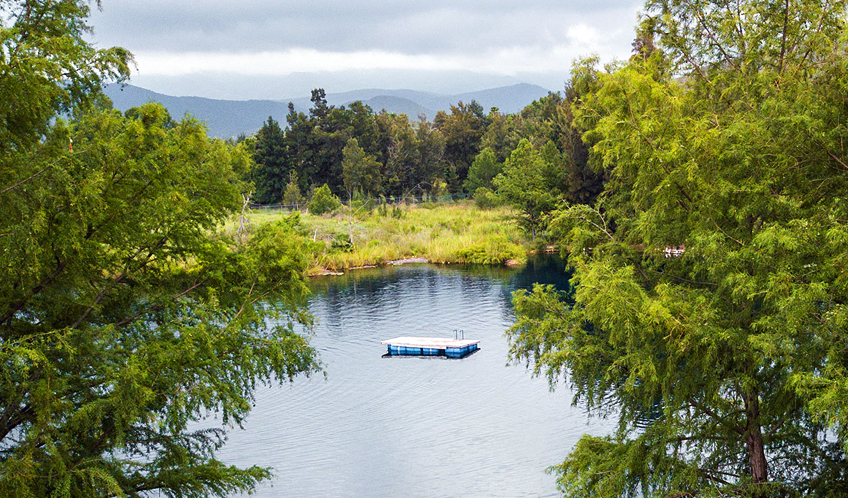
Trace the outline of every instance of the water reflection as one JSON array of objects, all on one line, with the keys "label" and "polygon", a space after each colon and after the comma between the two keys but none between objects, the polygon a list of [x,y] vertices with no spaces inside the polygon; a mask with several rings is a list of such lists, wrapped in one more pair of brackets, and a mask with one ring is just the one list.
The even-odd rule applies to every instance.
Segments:
[{"label": "water reflection", "polygon": [[384,353],[381,357],[385,359],[392,358],[396,359],[405,358],[417,358],[425,360],[433,360],[437,361],[444,360],[451,361],[464,359],[480,352],[480,349],[475,349],[457,358],[452,357],[442,354],[436,354],[426,355],[420,354],[416,355]]},{"label": "water reflection", "polygon": [[564,260],[558,255],[551,254],[549,255],[540,255],[529,259],[527,265],[510,277],[510,281],[513,289],[532,289],[533,283],[551,284],[564,291],[571,291],[571,286],[569,281],[571,277],[571,272],[566,270],[566,265]]},{"label": "water reflection", "polygon": [[[535,280],[567,289],[568,278],[559,258],[544,258],[518,270],[500,268],[419,265],[354,271],[339,277],[315,279],[309,307],[318,319],[314,343],[326,368],[327,378],[298,379],[290,386],[260,391],[245,430],[234,432],[221,455],[227,462],[275,467],[274,486],[260,489],[259,497],[286,496],[557,496],[553,477],[544,473],[544,468],[560,462],[583,432],[608,433],[612,424],[594,419],[588,426],[585,413],[570,406],[571,394],[563,387],[552,393],[543,379],[534,379],[521,367],[506,367],[508,345],[502,333],[514,322],[509,295],[517,288],[530,288]],[[464,329],[466,338],[481,340],[480,352],[458,360],[407,357],[381,358],[387,350],[379,341],[403,335],[451,337],[454,329]]]}]

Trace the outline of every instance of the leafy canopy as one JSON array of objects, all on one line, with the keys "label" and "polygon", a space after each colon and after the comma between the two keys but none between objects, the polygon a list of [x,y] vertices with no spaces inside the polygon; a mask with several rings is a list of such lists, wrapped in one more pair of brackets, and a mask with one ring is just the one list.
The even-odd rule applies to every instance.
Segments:
[{"label": "leafy canopy", "polygon": [[[562,492],[569,496],[841,496],[848,492],[846,421],[846,264],[846,150],[846,38],[845,3],[649,1],[632,60],[603,72],[594,70],[594,83],[582,95],[576,117],[609,179],[594,206],[576,205],[560,212],[554,223],[573,269],[575,290],[568,297],[544,286],[515,296],[518,321],[510,331],[513,359],[524,359],[555,382],[561,375],[575,388],[575,401],[594,411],[619,416],[619,430],[608,438],[584,437],[557,471]],[[665,257],[668,248],[684,249],[681,257]]]},{"label": "leafy canopy", "polygon": [[376,160],[375,156],[367,154],[365,150],[360,147],[357,139],[351,138],[346,144],[343,150],[343,156],[342,165],[344,185],[350,196],[355,192],[373,195],[380,193],[382,181],[380,173],[381,164]]},{"label": "leafy canopy", "polygon": [[464,181],[464,186],[467,191],[473,193],[479,188],[486,188],[491,190],[493,187],[493,180],[501,171],[503,167],[497,160],[494,150],[490,148],[485,148],[476,156],[468,172],[468,178]]},{"label": "leafy canopy", "polygon": [[224,496],[251,489],[270,475],[268,469],[228,467],[214,457],[225,438],[223,429],[196,430],[194,422],[213,412],[226,424],[240,424],[249,410],[257,382],[283,381],[318,368],[312,349],[296,329],[311,322],[302,309],[305,239],[299,235],[297,220],[261,227],[244,244],[217,230],[239,206],[244,186],[237,179],[252,167],[248,150],[209,139],[203,126],[189,118],[174,123],[162,106],[149,104],[120,115],[97,93],[102,81],[126,76],[130,55],[121,49],[96,50],[83,40],[87,1],[2,2],[10,26],[0,30],[4,49],[0,54],[0,257],[0,495],[22,497],[144,496],[155,490],[167,496]]},{"label": "leafy canopy", "polygon": [[560,160],[561,156],[552,142],[547,142],[540,152],[535,150],[528,139],[522,139],[505,163],[501,172],[493,180],[499,196],[507,203],[512,205],[520,211],[520,221],[523,227],[533,235],[534,241],[538,230],[545,228],[547,215],[556,209],[562,199],[563,191],[558,187],[563,184],[563,171]]}]

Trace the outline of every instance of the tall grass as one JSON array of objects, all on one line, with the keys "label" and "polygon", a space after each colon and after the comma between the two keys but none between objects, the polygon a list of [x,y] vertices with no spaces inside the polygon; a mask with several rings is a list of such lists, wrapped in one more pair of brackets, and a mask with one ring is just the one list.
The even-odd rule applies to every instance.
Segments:
[{"label": "tall grass", "polygon": [[[315,272],[325,269],[337,271],[350,268],[386,264],[390,261],[411,258],[424,258],[435,263],[473,263],[500,265],[508,261],[522,264],[526,259],[525,239],[513,219],[514,213],[505,206],[482,211],[469,201],[455,204],[402,206],[398,209],[355,209],[349,212],[344,208],[332,215],[317,216],[306,214],[302,216],[302,222],[308,228],[310,238],[323,242],[323,250],[315,255]],[[251,224],[256,225],[279,219],[280,214],[256,212],[250,215]]]}]

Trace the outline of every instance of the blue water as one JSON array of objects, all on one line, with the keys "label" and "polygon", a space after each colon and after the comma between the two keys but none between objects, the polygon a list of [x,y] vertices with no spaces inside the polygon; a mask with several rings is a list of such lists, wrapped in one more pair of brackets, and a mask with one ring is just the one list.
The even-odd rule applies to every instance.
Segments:
[{"label": "blue water", "polygon": [[[571,406],[571,392],[562,384],[552,393],[544,378],[533,378],[523,365],[507,366],[508,344],[502,333],[515,321],[510,302],[512,290],[531,287],[534,280],[567,287],[567,277],[558,259],[545,258],[518,270],[474,267],[468,268],[422,265],[354,271],[343,276],[315,279],[309,307],[318,320],[313,341],[325,368],[326,377],[298,378],[290,385],[261,389],[244,430],[233,430],[219,457],[229,464],[273,466],[276,477],[257,491],[258,497],[380,497],[557,496],[555,477],[544,472],[547,467],[560,463],[583,433],[606,434],[613,429],[613,421],[587,417],[584,411]],[[453,330],[463,330],[467,339],[481,339],[480,351],[462,359],[406,357],[382,357],[387,350],[379,341],[399,336],[428,336],[453,337]]]}]

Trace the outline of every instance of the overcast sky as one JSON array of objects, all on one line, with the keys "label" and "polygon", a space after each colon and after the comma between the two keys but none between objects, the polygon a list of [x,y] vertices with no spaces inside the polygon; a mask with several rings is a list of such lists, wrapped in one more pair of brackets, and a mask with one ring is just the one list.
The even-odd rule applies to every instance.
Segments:
[{"label": "overcast sky", "polygon": [[[474,73],[492,76],[493,86],[510,81],[534,83],[559,91],[574,58],[596,53],[605,60],[628,57],[641,1],[623,0],[433,0],[418,2],[406,0],[244,0],[103,0],[103,11],[93,15],[94,41],[100,46],[123,45],[135,54],[139,69],[132,82],[165,93],[187,93],[186,82],[215,77],[236,87],[227,89],[227,98],[260,98],[245,82],[275,79],[288,82],[301,73],[323,74],[338,87],[327,91],[342,91],[356,88],[356,75],[392,74],[385,82],[387,87],[403,86],[414,89],[423,72],[438,80],[438,76]],[[486,78],[470,78],[466,85],[485,85]],[[198,87],[195,93],[215,97],[210,90]],[[408,71],[411,76],[405,81],[401,75]]]}]

